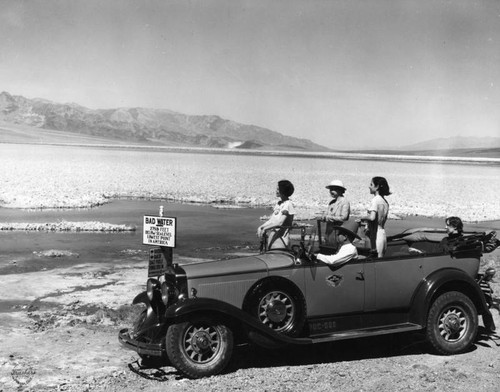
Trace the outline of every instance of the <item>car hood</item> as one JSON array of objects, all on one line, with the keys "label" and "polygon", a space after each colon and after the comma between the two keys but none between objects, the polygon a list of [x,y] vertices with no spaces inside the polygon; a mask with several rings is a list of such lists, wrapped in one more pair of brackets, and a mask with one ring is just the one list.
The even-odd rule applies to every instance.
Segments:
[{"label": "car hood", "polygon": [[195,279],[205,277],[249,273],[262,271],[267,273],[268,269],[266,263],[262,261],[259,257],[253,256],[244,257],[226,260],[220,260],[205,262],[200,262],[182,265],[182,267],[186,273],[188,279]]},{"label": "car hood", "polygon": [[286,267],[293,264],[293,259],[290,255],[283,252],[271,252],[263,254],[226,260],[220,260],[205,262],[200,262],[181,265],[186,273],[188,279],[195,279],[203,277],[239,274],[262,272],[267,273],[271,270]]}]

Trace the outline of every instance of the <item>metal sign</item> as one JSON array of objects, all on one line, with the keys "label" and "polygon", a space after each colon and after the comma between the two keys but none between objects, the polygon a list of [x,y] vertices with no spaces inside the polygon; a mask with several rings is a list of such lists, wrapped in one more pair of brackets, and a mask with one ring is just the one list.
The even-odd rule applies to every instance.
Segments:
[{"label": "metal sign", "polygon": [[149,261],[148,270],[148,277],[156,277],[160,275],[165,272],[167,264],[162,252],[161,248],[157,247],[159,248],[154,248],[150,249]]},{"label": "metal sign", "polygon": [[172,248],[176,246],[176,218],[157,216],[144,216],[143,227],[143,244],[170,247]]}]

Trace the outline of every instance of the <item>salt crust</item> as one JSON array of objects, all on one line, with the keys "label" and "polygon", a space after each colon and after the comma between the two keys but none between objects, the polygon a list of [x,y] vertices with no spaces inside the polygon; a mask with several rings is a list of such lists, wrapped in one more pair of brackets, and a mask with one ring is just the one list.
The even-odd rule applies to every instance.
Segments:
[{"label": "salt crust", "polygon": [[296,187],[292,199],[298,211],[296,218],[309,218],[323,211],[330,198],[324,186],[334,178],[342,179],[347,188],[346,196],[350,201],[353,215],[364,215],[371,199],[367,188],[372,176],[379,175],[388,178],[393,194],[388,197],[391,213],[397,216],[415,215],[432,217],[459,216],[465,221],[471,222],[500,219],[500,178],[497,165],[467,165],[402,162],[366,161],[254,156],[242,156],[132,151],[111,151],[80,148],[59,148],[51,146],[0,146],[0,162],[3,168],[0,172],[0,206],[6,208],[40,209],[53,208],[87,208],[108,203],[115,199],[150,199],[171,202],[210,204],[217,208],[252,207],[270,207],[276,202],[275,183],[284,178],[290,179]]},{"label": "salt crust", "polygon": [[137,227],[126,225],[118,225],[95,221],[78,222],[58,221],[60,222],[48,223],[4,223],[0,222],[0,230],[7,231],[16,231],[20,230],[29,231],[35,231],[78,232],[112,232],[135,231]]}]

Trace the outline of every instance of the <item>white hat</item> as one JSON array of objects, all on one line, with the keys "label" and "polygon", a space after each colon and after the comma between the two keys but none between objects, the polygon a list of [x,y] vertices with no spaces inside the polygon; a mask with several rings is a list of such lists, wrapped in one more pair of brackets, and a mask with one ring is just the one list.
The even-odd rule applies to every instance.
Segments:
[{"label": "white hat", "polygon": [[343,184],[342,181],[338,180],[332,180],[329,185],[326,186],[326,188],[336,187],[341,188],[345,190],[347,190],[346,189]]}]

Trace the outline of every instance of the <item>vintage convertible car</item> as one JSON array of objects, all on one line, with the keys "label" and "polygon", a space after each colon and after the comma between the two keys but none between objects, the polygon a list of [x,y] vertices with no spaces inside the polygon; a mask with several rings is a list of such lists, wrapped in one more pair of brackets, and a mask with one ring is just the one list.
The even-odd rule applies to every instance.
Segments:
[{"label": "vintage convertible car", "polygon": [[268,250],[264,247],[259,254],[232,259],[181,265],[170,263],[147,281],[147,290],[136,297],[132,303],[145,303],[145,308],[133,328],[120,330],[119,340],[123,345],[134,350],[143,358],[166,357],[177,370],[192,379],[219,374],[230,361],[234,345],[247,341],[270,348],[288,344],[318,344],[339,340],[418,330],[423,330],[435,352],[446,355],[464,352],[474,343],[478,329],[478,315],[481,315],[486,330],[493,332],[495,327],[489,308],[494,304],[489,282],[495,273],[494,268],[479,274],[480,258],[484,249],[484,232],[465,236],[462,243],[446,254],[435,246],[444,233],[414,229],[389,238],[387,255],[382,258],[373,257],[363,241],[355,241],[360,257],[336,268],[315,260],[313,253],[330,251],[322,235],[322,223],[293,227],[295,240],[290,249]]}]

